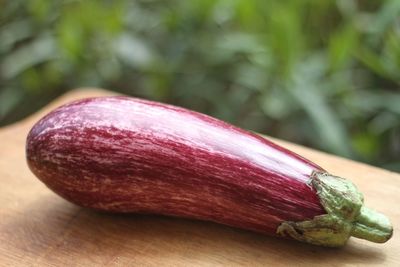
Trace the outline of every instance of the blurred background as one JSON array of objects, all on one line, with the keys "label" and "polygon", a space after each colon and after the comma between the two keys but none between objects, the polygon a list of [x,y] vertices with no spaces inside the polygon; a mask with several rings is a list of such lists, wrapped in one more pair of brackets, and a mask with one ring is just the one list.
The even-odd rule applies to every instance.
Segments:
[{"label": "blurred background", "polygon": [[199,0],[181,1],[175,0],[118,1],[0,0],[0,127],[20,119],[37,110],[56,97],[73,88],[87,86],[105,88],[134,96],[170,103],[205,113],[248,129],[396,171],[400,171],[400,0],[354,0],[321,1],[313,0]]}]

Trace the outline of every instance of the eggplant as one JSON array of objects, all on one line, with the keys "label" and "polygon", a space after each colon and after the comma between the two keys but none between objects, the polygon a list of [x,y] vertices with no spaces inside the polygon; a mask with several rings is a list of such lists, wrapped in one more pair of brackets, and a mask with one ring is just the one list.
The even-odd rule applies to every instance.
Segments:
[{"label": "eggplant", "polygon": [[65,199],[78,205],[103,211],[128,213],[157,214],[210,221],[275,236],[279,236],[318,245],[334,247],[341,246],[352,236],[379,243],[387,241],[392,235],[393,229],[388,219],[383,215],[364,206],[362,195],[351,181],[332,175],[316,164],[262,137],[206,115],[171,105],[134,98],[119,96],[82,99],[55,109],[35,124],[28,135],[26,145],[26,155],[29,168],[46,186]]}]

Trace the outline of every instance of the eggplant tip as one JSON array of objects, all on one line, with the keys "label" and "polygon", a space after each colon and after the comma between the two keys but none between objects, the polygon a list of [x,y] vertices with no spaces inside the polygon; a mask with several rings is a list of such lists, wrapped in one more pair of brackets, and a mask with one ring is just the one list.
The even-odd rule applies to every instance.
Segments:
[{"label": "eggplant tip", "polygon": [[383,243],[389,240],[393,234],[393,227],[389,220],[386,216],[363,205],[363,197],[354,184],[349,180],[322,172],[316,172],[312,174],[311,184],[317,192],[322,205],[326,209],[327,214],[314,217],[312,220],[297,222],[284,222],[277,228],[277,234],[283,236],[290,237],[296,240],[322,246],[333,247],[339,247],[345,245],[348,239],[352,236],[377,243]]}]

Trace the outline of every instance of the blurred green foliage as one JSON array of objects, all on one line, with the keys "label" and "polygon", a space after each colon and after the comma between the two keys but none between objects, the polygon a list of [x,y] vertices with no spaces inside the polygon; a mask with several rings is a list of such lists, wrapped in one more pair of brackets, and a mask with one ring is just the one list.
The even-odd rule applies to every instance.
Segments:
[{"label": "blurred green foliage", "polygon": [[70,89],[83,86],[98,86],[137,96],[175,104],[206,113],[246,128],[394,170],[400,169],[400,0],[375,1],[346,0],[330,1],[304,0],[269,1],[259,0],[190,0],[104,1],[0,0],[0,125],[8,124],[36,110],[57,96]]}]

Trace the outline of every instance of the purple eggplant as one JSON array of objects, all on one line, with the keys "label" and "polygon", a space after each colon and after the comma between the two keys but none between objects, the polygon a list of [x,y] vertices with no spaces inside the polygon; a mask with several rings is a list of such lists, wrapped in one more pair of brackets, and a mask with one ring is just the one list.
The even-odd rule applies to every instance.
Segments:
[{"label": "purple eggplant", "polygon": [[53,191],[64,198],[80,206],[106,211],[157,214],[205,220],[276,236],[280,236],[323,246],[343,246],[351,235],[380,243],[387,241],[392,235],[392,226],[386,217],[363,206],[363,196],[349,180],[331,175],[314,163],[264,138],[206,115],[169,105],[128,97],[102,97],[81,100],[59,107],[47,115],[34,125],[27,138],[26,151],[28,165],[34,174]]}]

